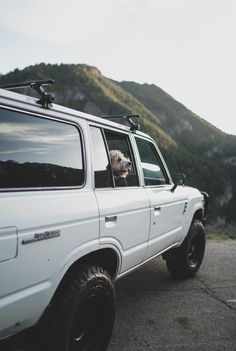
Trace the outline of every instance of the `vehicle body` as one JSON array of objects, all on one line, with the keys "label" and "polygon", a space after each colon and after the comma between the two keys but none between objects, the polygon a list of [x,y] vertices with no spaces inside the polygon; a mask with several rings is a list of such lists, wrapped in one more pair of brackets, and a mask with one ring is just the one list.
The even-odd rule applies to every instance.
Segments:
[{"label": "vehicle body", "polygon": [[[184,186],[178,186],[173,190],[174,184],[164,160],[155,142],[147,135],[123,125],[54,104],[50,109],[43,108],[36,103],[36,99],[0,89],[0,281],[0,338],[4,338],[37,324],[54,300],[64,283],[68,281],[71,274],[82,268],[84,264],[103,268],[108,273],[113,282],[158,255],[170,253],[183,243],[194,220],[202,221],[204,217],[204,196],[196,189]],[[119,147],[133,163],[126,186],[116,186],[109,165],[109,150]]]}]

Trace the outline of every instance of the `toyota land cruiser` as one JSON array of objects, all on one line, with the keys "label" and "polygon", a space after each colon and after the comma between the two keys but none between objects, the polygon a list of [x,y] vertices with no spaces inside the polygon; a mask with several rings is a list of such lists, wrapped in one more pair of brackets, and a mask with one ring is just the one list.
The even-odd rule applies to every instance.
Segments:
[{"label": "toyota land cruiser", "polygon": [[[104,118],[97,117],[54,104],[51,96],[45,93],[43,86],[50,82],[27,82],[28,84],[41,94],[40,100],[0,88],[0,300],[0,339],[5,338],[37,324],[47,318],[49,331],[48,342],[52,349],[60,351],[85,350],[106,350],[112,331],[115,313],[115,302],[114,281],[120,278],[158,255],[162,255],[171,274],[184,278],[193,277],[200,267],[204,255],[205,243],[205,233],[203,225],[207,207],[207,194],[190,187],[184,186],[184,176],[179,175],[177,180],[173,181],[166,164],[154,140],[139,130],[132,116],[123,116],[126,125]],[[118,150],[127,161],[128,167],[121,177],[123,182],[118,182],[111,165],[110,150]]]}]

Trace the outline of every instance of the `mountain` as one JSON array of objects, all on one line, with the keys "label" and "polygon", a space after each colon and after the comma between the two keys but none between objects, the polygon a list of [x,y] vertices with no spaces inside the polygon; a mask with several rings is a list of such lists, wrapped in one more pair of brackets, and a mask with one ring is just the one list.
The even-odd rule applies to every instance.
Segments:
[{"label": "mountain", "polygon": [[[42,79],[54,79],[57,84],[47,89],[52,91],[56,98],[57,103],[79,110],[101,116],[136,113],[141,114],[141,129],[151,135],[157,142],[163,153],[171,172],[182,172],[186,174],[186,184],[197,187],[208,192],[210,197],[209,220],[213,222],[218,218],[224,218],[229,223],[236,223],[236,137],[225,133],[210,124],[195,114],[158,87],[154,85],[140,84],[133,82],[118,82],[104,77],[98,69],[87,65],[69,64],[52,65],[43,63],[38,65],[30,66],[22,70],[17,69],[5,75],[0,75],[0,84]],[[31,95],[33,91],[26,90],[17,91]]]},{"label": "mountain", "polygon": [[137,98],[140,101],[151,111],[160,118],[160,126],[176,141],[181,145],[188,148],[188,150],[197,155],[200,153],[203,156],[209,159],[215,159],[223,161],[227,163],[236,164],[236,153],[235,149],[236,141],[236,136],[226,134],[195,114],[158,87],[154,85],[143,84],[143,85],[132,82],[121,82],[120,86]]}]

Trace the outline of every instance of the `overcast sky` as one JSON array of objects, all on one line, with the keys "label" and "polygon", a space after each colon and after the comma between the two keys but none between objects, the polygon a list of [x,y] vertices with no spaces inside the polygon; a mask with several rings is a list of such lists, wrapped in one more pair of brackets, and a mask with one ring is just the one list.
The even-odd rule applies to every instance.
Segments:
[{"label": "overcast sky", "polygon": [[1,45],[0,64],[0,73],[4,74],[16,68],[21,68],[41,62],[50,63],[84,63],[98,67],[105,76],[118,80],[129,80],[157,85],[194,112],[226,132],[236,134],[236,0],[45,0],[0,0],[0,41]]}]

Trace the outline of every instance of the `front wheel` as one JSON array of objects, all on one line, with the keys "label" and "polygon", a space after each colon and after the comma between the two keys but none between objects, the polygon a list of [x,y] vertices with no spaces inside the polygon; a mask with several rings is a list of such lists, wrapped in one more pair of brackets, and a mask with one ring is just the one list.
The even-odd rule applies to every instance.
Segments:
[{"label": "front wheel", "polygon": [[115,294],[113,285],[109,274],[101,267],[87,265],[71,279],[53,310],[52,325],[50,339],[50,350],[65,351],[106,351],[113,328],[115,312]]},{"label": "front wheel", "polygon": [[196,274],[200,267],[204,256],[206,239],[205,238],[205,230],[201,222],[196,219],[192,224],[186,237],[184,241],[180,247],[173,250],[173,253],[169,255],[166,255],[166,261],[167,267],[170,273],[176,277],[185,279],[193,277]]}]

